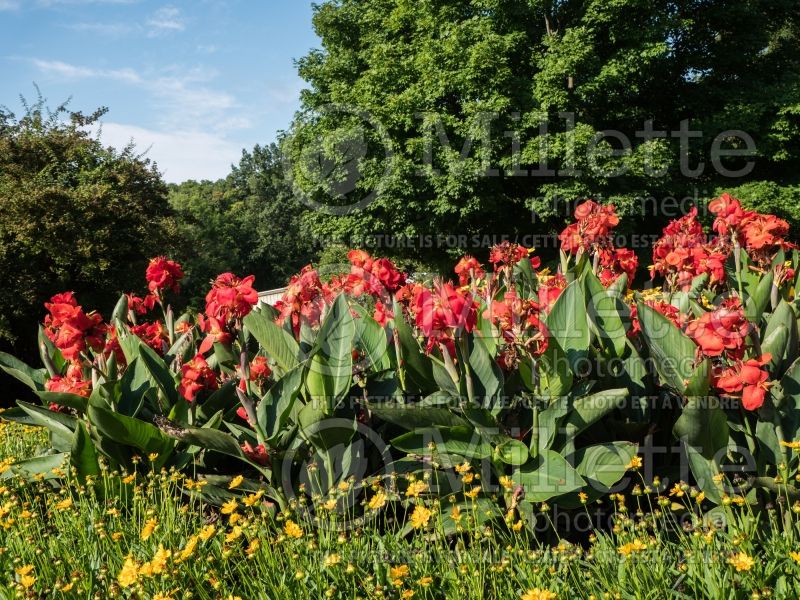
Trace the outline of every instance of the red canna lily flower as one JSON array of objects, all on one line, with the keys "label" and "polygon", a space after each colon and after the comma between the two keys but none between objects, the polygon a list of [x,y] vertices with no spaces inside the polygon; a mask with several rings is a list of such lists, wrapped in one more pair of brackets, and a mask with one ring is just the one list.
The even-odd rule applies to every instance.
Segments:
[{"label": "red canna lily flower", "polygon": [[70,365],[65,376],[56,375],[49,379],[45,384],[45,389],[50,392],[64,393],[73,394],[85,397],[89,397],[91,393],[92,387],[91,381],[87,381],[83,380],[83,374],[80,368]]},{"label": "red canna lily flower", "polygon": [[763,405],[766,393],[770,385],[767,380],[769,376],[768,372],[761,368],[771,361],[771,355],[767,353],[756,359],[751,359],[745,362],[738,361],[734,366],[726,369],[716,378],[714,384],[717,389],[729,393],[742,392],[742,404],[746,410],[757,410]]},{"label": "red canna lily flower", "polygon": [[134,315],[144,315],[153,309],[156,303],[157,299],[154,295],[148,295],[143,298],[135,295],[136,294],[126,294],[128,305],[128,311]]},{"label": "red canna lily flower", "polygon": [[689,323],[686,329],[686,334],[693,339],[705,356],[713,357],[722,355],[724,351],[729,358],[740,359],[745,349],[745,339],[750,331],[750,324],[745,317],[738,298],[732,298],[725,301],[721,307],[712,312],[705,313],[699,318]]},{"label": "red canna lily flower", "polygon": [[249,442],[245,442],[240,447],[247,458],[263,466],[269,464],[270,460],[268,452],[262,443],[254,447]]},{"label": "red canna lily flower", "polygon": [[459,285],[463,287],[469,285],[470,282],[477,280],[483,277],[485,273],[481,265],[477,259],[468,255],[464,255],[459,261],[454,268],[454,272],[458,275],[459,281]]},{"label": "red canna lily flower", "polygon": [[182,380],[179,385],[179,391],[184,398],[189,402],[193,402],[197,394],[204,390],[215,390],[219,388],[216,375],[202,355],[198,354],[190,361],[181,367]]},{"label": "red canna lily flower", "polygon": [[415,316],[416,324],[428,339],[428,352],[439,343],[452,342],[453,338],[463,331],[471,332],[474,328],[477,318],[477,304],[471,292],[456,288],[450,283],[435,283],[433,291],[423,287],[419,287],[414,298],[412,311]]},{"label": "red canna lily flower", "polygon": [[216,319],[223,324],[227,324],[235,320],[240,319],[250,313],[253,307],[258,301],[258,292],[252,287],[255,277],[251,275],[241,279],[232,273],[223,273],[218,276],[213,283],[211,288],[206,297],[206,308],[205,312],[207,317]]},{"label": "red canna lily flower", "polygon": [[152,258],[148,265],[145,276],[148,283],[148,289],[152,292],[157,294],[162,292],[168,288],[177,294],[180,289],[179,282],[185,276],[179,263],[172,261],[163,256]]},{"label": "red canna lily flower", "polygon": [[135,325],[131,327],[131,332],[142,340],[147,345],[159,354],[163,356],[167,348],[169,341],[169,336],[165,326],[159,321],[151,323],[146,323],[139,325]]}]

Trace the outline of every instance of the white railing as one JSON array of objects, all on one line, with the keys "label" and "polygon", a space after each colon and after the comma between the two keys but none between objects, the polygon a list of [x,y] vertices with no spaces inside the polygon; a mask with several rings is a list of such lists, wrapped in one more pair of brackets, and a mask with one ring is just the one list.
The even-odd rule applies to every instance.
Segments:
[{"label": "white railing", "polygon": [[272,306],[280,299],[286,290],[286,287],[269,290],[258,292],[259,299],[259,303],[263,303]]}]

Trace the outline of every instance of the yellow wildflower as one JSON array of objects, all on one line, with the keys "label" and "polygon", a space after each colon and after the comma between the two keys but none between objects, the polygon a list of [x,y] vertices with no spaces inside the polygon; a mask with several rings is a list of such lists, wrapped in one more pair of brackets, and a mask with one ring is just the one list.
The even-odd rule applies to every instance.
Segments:
[{"label": "yellow wildflower", "polygon": [[36,580],[36,577],[31,575],[24,575],[20,577],[19,583],[23,586],[22,587],[25,589],[32,587]]},{"label": "yellow wildflower", "polygon": [[410,573],[410,568],[406,565],[401,565],[390,568],[390,579],[401,579],[407,577]]},{"label": "yellow wildflower", "polygon": [[188,539],[186,544],[179,556],[179,560],[184,561],[190,558],[193,554],[195,550],[199,540],[199,536],[193,535]]},{"label": "yellow wildflower", "polygon": [[679,483],[676,483],[670,491],[670,496],[682,497],[684,495],[684,491]]},{"label": "yellow wildflower", "polygon": [[297,539],[303,537],[303,530],[298,524],[291,520],[287,520],[284,526],[284,531],[287,536]]},{"label": "yellow wildflower", "polygon": [[578,495],[579,499],[582,504],[586,504],[588,500],[588,495],[584,492],[582,491],[578,493]]},{"label": "yellow wildflower", "polygon": [[225,542],[228,543],[232,542],[236,540],[241,536],[243,532],[241,526],[234,526],[232,530],[225,536]]},{"label": "yellow wildflower", "polygon": [[410,483],[405,493],[406,497],[418,497],[422,493],[428,490],[428,486],[425,482],[421,481],[415,481]]},{"label": "yellow wildflower", "polygon": [[71,498],[67,498],[55,504],[55,508],[58,510],[65,510],[73,506],[73,502]]},{"label": "yellow wildflower", "polygon": [[800,440],[797,440],[788,442],[781,439],[780,444],[783,446],[789,448],[793,450],[797,450],[800,449]]},{"label": "yellow wildflower", "polygon": [[152,518],[147,520],[140,534],[141,540],[146,540],[150,537],[157,526],[158,522],[157,518]]},{"label": "yellow wildflower", "polygon": [[238,502],[235,498],[231,498],[228,502],[224,503],[222,507],[220,512],[227,515],[235,512],[238,506]]},{"label": "yellow wildflower", "polygon": [[512,526],[512,530],[515,532],[520,532],[524,524],[522,520],[517,520]]},{"label": "yellow wildflower", "polygon": [[369,500],[368,506],[370,509],[377,510],[381,508],[385,505],[387,501],[387,497],[386,493],[382,490],[378,490],[373,497]]},{"label": "yellow wildflower", "polygon": [[335,498],[331,498],[322,504],[322,508],[326,509],[324,510],[332,511],[336,509],[338,503],[336,499]]},{"label": "yellow wildflower", "polygon": [[499,481],[500,485],[507,490],[511,490],[513,486],[513,481],[510,477],[506,476],[500,476]]},{"label": "yellow wildflower", "polygon": [[122,478],[122,482],[125,484],[129,484],[133,482],[134,481],[136,477],[135,473],[132,473]]},{"label": "yellow wildflower", "polygon": [[130,587],[136,582],[138,575],[138,566],[131,556],[129,555],[126,559],[124,564],[117,578],[118,583],[124,588]]},{"label": "yellow wildflower", "polygon": [[173,596],[167,593],[159,592],[154,596],[153,595],[152,600],[173,600]]},{"label": "yellow wildflower", "polygon": [[639,552],[645,550],[648,546],[639,540],[637,539],[632,542],[625,544],[618,549],[619,553],[623,555],[623,556],[627,556],[634,552]]},{"label": "yellow wildflower", "polygon": [[527,590],[521,597],[521,600],[555,600],[556,594],[545,589],[535,588]]},{"label": "yellow wildflower", "polygon": [[412,598],[415,594],[416,593],[412,590],[406,590],[402,592],[400,597],[403,599],[408,599]]},{"label": "yellow wildflower", "polygon": [[228,489],[234,489],[240,486],[243,481],[244,481],[244,477],[242,475],[238,475],[232,479],[229,484]]},{"label": "yellow wildflower", "polygon": [[253,538],[250,542],[246,550],[246,554],[251,557],[260,548],[260,542],[257,538]]},{"label": "yellow wildflower", "polygon": [[64,593],[68,592],[72,590],[74,586],[74,582],[69,582],[69,583],[62,585],[58,590]]},{"label": "yellow wildflower", "polygon": [[416,506],[410,518],[410,523],[414,529],[418,529],[426,527],[432,515],[432,511],[422,506]]},{"label": "yellow wildflower", "polygon": [[471,464],[467,462],[465,462],[461,464],[456,466],[455,469],[458,474],[463,474],[468,473],[471,469]]},{"label": "yellow wildflower", "polygon": [[739,552],[728,559],[728,563],[735,567],[737,572],[748,571],[754,566],[755,562],[750,556],[743,552]]},{"label": "yellow wildflower", "polygon": [[422,587],[426,587],[430,585],[433,581],[433,578],[429,576],[424,576],[417,581],[417,584]]},{"label": "yellow wildflower", "polygon": [[207,525],[199,532],[198,536],[201,540],[206,541],[215,535],[216,531],[216,527],[212,525]]},{"label": "yellow wildflower", "polygon": [[475,477],[473,473],[464,473],[462,477],[462,482],[467,485],[471,483],[474,479],[474,477]]},{"label": "yellow wildflower", "polygon": [[790,552],[789,553],[789,557],[792,558],[795,562],[800,563],[800,552],[794,551]]},{"label": "yellow wildflower", "polygon": [[630,462],[626,465],[626,469],[637,469],[642,467],[643,463],[642,458],[636,455],[632,457]]},{"label": "yellow wildflower", "polygon": [[462,517],[461,511],[459,507],[458,506],[454,506],[451,511],[450,515],[451,519],[457,523],[459,522]]},{"label": "yellow wildflower", "polygon": [[466,492],[464,492],[464,495],[469,498],[473,499],[477,497],[481,490],[481,486],[474,486],[470,491]]},{"label": "yellow wildflower", "polygon": [[245,497],[242,501],[246,506],[251,507],[255,505],[260,500],[264,493],[263,490],[260,490],[254,494],[249,495]]},{"label": "yellow wildflower", "polygon": [[24,566],[16,568],[15,571],[17,575],[24,576],[29,575],[34,569],[33,565],[28,564]]}]

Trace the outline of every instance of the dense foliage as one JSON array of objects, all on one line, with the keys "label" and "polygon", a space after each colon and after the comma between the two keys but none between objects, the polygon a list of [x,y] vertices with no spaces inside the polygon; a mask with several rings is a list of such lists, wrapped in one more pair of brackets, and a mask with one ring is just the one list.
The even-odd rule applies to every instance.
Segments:
[{"label": "dense foliage", "polygon": [[[323,45],[299,61],[299,73],[311,85],[302,95],[303,107],[285,148],[293,161],[294,181],[310,202],[339,208],[379,191],[379,195],[366,209],[335,217],[322,210],[312,218],[316,235],[357,241],[379,232],[411,237],[445,234],[523,234],[534,210],[538,223],[560,226],[569,213],[566,202],[598,195],[616,204],[623,214],[649,217],[630,221],[624,227],[653,234],[667,221],[640,204],[637,199],[709,196],[718,188],[753,182],[776,186],[778,216],[796,218],[790,200],[798,180],[795,165],[800,156],[797,95],[800,84],[800,12],[792,0],[761,0],[733,4],[719,0],[698,3],[690,0],[557,2],[506,0],[414,2],[395,0],[330,0],[317,7],[313,23]],[[743,130],[753,139],[755,169],[729,178],[712,166],[714,139],[728,130]],[[389,253],[421,256],[433,263],[448,247],[387,247]],[[623,149],[618,140],[606,137],[592,153],[598,132],[618,129],[633,145],[623,157],[608,156],[609,151]],[[682,141],[674,133],[686,119],[701,136]],[[648,121],[667,136],[646,141],[637,135]],[[721,165],[732,172],[742,168],[746,158],[721,158]],[[729,133],[721,136],[722,148],[747,149]],[[760,199],[754,187],[737,190],[747,205]],[[491,140],[484,137],[486,113],[490,113]],[[570,127],[561,112],[574,113],[574,127]],[[519,170],[541,172],[527,176],[513,176]],[[497,176],[484,176],[487,167],[499,170]],[[383,156],[387,139],[393,156]],[[703,162],[703,173],[689,174]],[[622,166],[626,174],[613,175]]]},{"label": "dense foliage", "polygon": [[40,100],[20,118],[0,109],[0,299],[0,343],[16,342],[16,350],[25,354],[34,348],[32,331],[40,317],[40,304],[58,291],[68,286],[94,305],[113,305],[120,292],[127,287],[132,269],[141,272],[150,256],[169,249],[174,232],[170,222],[165,187],[155,166],[136,155],[131,147],[118,151],[104,147],[88,131],[104,111],[88,116],[69,112],[63,106],[49,113]]},{"label": "dense foliage", "polygon": [[[693,478],[701,503],[720,504],[738,493],[756,510],[778,497],[800,498],[794,479],[800,442],[800,350],[796,296],[799,253],[787,239],[789,224],[773,216],[743,209],[738,201],[725,193],[710,203],[715,236],[707,236],[693,211],[668,225],[653,250],[651,271],[664,287],[640,290],[629,288],[638,266],[633,252],[613,245],[619,220],[613,206],[586,201],[575,210],[575,221],[560,233],[562,252],[556,269],[543,268],[532,250],[507,242],[492,248],[489,269],[468,255],[454,266],[458,281],[412,281],[389,261],[352,249],[349,272],[324,279],[309,265],[292,278],[276,307],[259,306],[252,275],[219,274],[206,296],[204,314],[176,316],[165,299],[180,290],[184,269],[164,256],[151,259],[146,271],[147,293],[122,295],[110,319],[84,309],[71,291],[52,297],[39,336],[43,368],[37,370],[6,354],[0,354],[0,367],[33,389],[41,404],[21,402],[1,418],[48,428],[51,447],[39,456],[8,465],[8,473],[36,479],[69,461],[79,480],[88,483],[107,467],[140,472],[175,469],[206,481],[194,491],[208,502],[220,505],[230,496],[216,483],[234,477],[284,511],[301,505],[301,517],[318,524],[313,501],[347,489],[327,505],[343,526],[400,513],[404,534],[427,529],[436,516],[421,498],[447,499],[457,510],[476,510],[476,523],[536,530],[536,514],[543,501],[569,512],[632,485],[625,473],[642,465],[674,480]],[[443,514],[443,533],[458,532],[459,519]]]}]

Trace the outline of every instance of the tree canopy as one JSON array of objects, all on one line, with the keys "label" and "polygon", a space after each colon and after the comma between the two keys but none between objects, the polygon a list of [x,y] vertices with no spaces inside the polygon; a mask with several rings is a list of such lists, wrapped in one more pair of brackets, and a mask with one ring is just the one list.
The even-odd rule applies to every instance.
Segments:
[{"label": "tree canopy", "polygon": [[[532,213],[539,224],[560,225],[566,218],[565,201],[593,197],[615,202],[623,213],[643,215],[641,198],[692,195],[711,197],[717,188],[766,181],[782,186],[797,183],[800,132],[800,6],[792,0],[748,0],[744,2],[677,0],[329,0],[316,7],[313,23],[323,46],[299,60],[299,72],[309,85],[286,145],[296,186],[314,206],[325,205],[309,217],[316,235],[351,239],[382,232],[411,237],[442,234],[514,234],[531,230]],[[752,151],[752,155],[719,156],[719,167],[711,162],[715,149]],[[350,206],[349,198],[365,198],[377,189],[379,195],[365,206]],[[601,135],[608,130],[621,131],[632,143],[627,149],[618,138]],[[649,122],[666,136],[636,136]],[[703,132],[697,137],[677,135],[685,119],[689,130]],[[397,249],[397,253],[431,254],[432,248]],[[652,230],[659,220],[626,220]],[[751,137],[755,150],[730,130],[741,130]],[[355,165],[361,179],[347,187]],[[754,169],[742,169],[752,157]],[[486,176],[487,166],[499,172]]]}]

